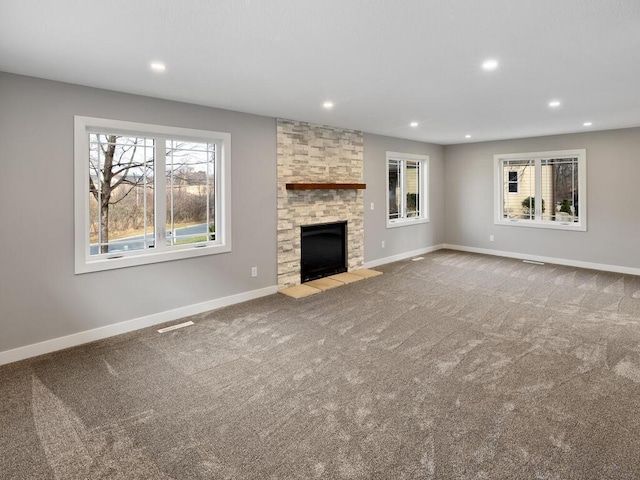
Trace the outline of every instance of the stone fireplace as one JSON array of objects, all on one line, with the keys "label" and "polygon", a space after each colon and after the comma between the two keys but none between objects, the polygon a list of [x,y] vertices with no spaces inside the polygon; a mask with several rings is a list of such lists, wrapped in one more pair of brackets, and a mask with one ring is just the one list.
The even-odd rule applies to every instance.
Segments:
[{"label": "stone fireplace", "polygon": [[[277,119],[278,222],[278,249],[277,256],[279,289],[301,284],[301,227],[336,222],[347,222],[347,269],[352,270],[362,267],[364,260],[364,204],[363,191],[359,185],[363,180],[363,132],[311,124],[297,121]],[[299,189],[292,188],[304,183],[311,184],[324,184],[321,189],[309,186]],[[327,184],[336,184],[336,188],[332,188]]]}]

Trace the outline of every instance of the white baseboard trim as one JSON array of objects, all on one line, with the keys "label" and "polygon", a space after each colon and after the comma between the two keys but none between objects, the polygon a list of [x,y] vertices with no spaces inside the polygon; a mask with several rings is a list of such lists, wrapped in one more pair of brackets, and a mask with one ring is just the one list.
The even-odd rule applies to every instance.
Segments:
[{"label": "white baseboard trim", "polygon": [[[125,333],[176,320],[193,315],[277,293],[277,285],[264,288],[157,313],[142,317],[33,344],[5,351],[0,352],[0,365],[11,363]],[[371,268],[439,250],[446,249],[548,263],[632,275],[640,275],[640,268],[629,267],[596,263],[552,257],[497,250],[449,244],[440,244],[363,263],[365,268]]]},{"label": "white baseboard trim", "polygon": [[596,263],[552,257],[497,250],[448,244],[444,244],[442,248],[446,249],[497,256],[555,264],[574,267],[604,271],[625,274],[636,275],[640,275],[640,268],[627,267],[623,266]]},{"label": "white baseboard trim", "polygon": [[149,315],[90,330],[85,331],[5,351],[0,352],[0,365],[11,363],[29,358],[99,340],[121,334],[180,319],[184,317],[201,313],[277,293],[277,285],[263,288],[178,308]]},{"label": "white baseboard trim", "polygon": [[364,263],[364,268],[372,268],[381,265],[403,260],[416,256],[433,252],[444,248],[444,244],[440,244],[416,250],[379,259],[370,261]]}]

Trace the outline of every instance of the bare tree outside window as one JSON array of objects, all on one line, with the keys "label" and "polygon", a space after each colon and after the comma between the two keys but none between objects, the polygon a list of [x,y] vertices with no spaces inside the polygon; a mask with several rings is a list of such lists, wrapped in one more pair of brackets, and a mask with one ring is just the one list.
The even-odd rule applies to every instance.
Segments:
[{"label": "bare tree outside window", "polygon": [[[113,134],[91,133],[89,137],[90,155],[89,191],[90,197],[90,230],[91,254],[101,254],[122,250],[137,250],[155,247],[155,195],[154,186],[156,145],[154,139]],[[172,245],[215,240],[215,171],[215,144],[186,142],[167,140],[166,145],[166,185],[167,205],[166,220],[167,244]]]},{"label": "bare tree outside window", "polygon": [[118,136],[113,134],[90,134],[90,168],[89,189],[94,201],[90,203],[90,236],[93,241],[97,241],[100,253],[108,253],[110,239],[122,237],[128,233],[141,232],[145,238],[149,233],[153,239],[153,220],[149,221],[149,215],[153,215],[153,183],[154,149],[153,140],[144,138]]}]

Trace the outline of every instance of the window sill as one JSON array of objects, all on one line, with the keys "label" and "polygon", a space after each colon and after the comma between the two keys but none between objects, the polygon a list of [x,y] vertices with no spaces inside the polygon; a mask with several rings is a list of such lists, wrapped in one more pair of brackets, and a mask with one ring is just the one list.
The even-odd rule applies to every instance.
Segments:
[{"label": "window sill", "polygon": [[387,220],[386,225],[386,229],[394,228],[410,226],[412,225],[428,223],[430,221],[426,218],[413,218],[411,219]]},{"label": "window sill", "polygon": [[523,220],[514,219],[510,220],[496,220],[493,224],[503,226],[516,227],[537,228],[558,230],[581,231],[587,231],[586,224],[581,223],[553,222],[548,221],[544,222],[532,220]]},{"label": "window sill", "polygon": [[133,252],[115,252],[111,254],[106,254],[96,258],[95,256],[89,259],[81,258],[76,260],[75,274],[80,274],[144,265],[176,260],[230,252],[232,247],[229,245],[218,245],[194,244],[187,247],[181,247],[177,249],[166,250],[152,253],[147,250],[143,253]]}]

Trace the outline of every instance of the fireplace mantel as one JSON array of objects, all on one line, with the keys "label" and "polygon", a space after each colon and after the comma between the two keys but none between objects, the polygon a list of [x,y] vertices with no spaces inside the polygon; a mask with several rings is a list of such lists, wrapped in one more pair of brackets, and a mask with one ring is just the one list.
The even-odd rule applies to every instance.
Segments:
[{"label": "fireplace mantel", "polygon": [[353,189],[357,190],[362,189],[366,189],[366,184],[360,183],[286,183],[286,190],[338,190]]}]

